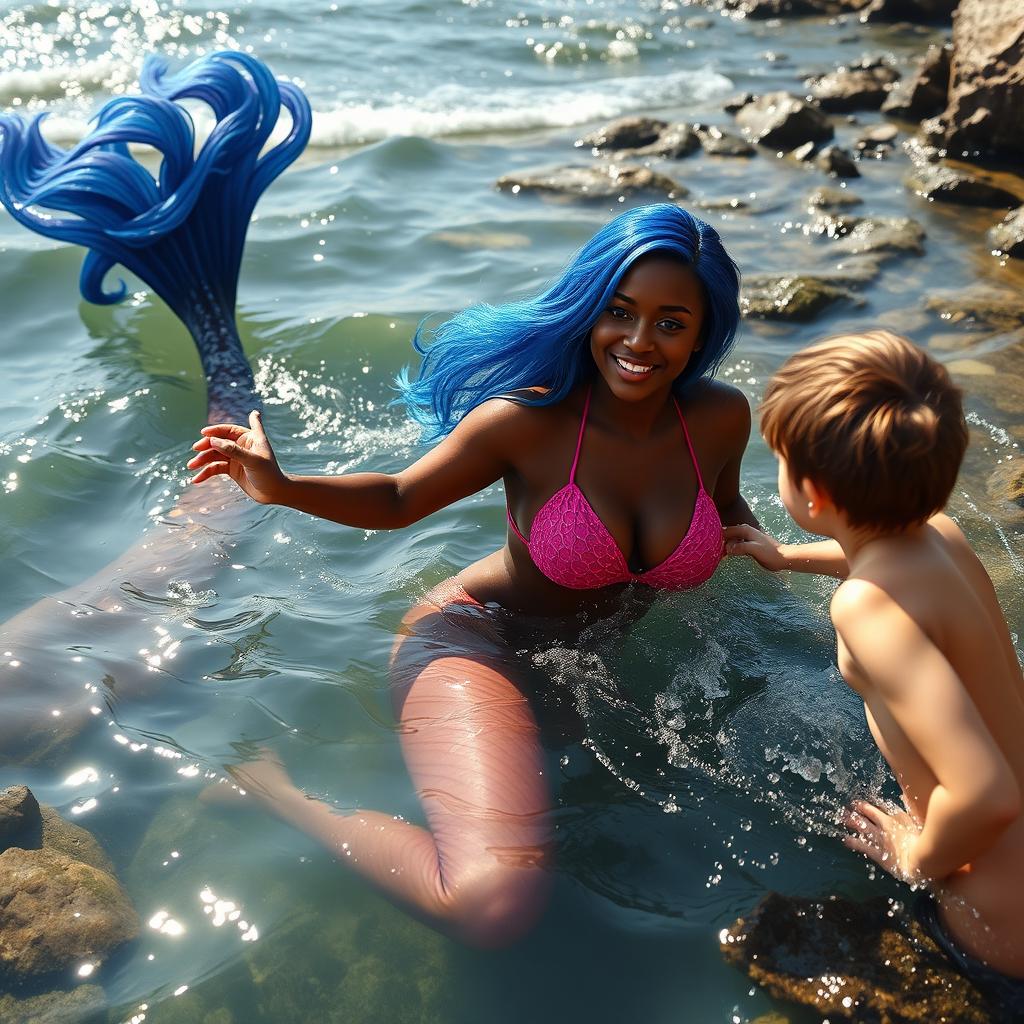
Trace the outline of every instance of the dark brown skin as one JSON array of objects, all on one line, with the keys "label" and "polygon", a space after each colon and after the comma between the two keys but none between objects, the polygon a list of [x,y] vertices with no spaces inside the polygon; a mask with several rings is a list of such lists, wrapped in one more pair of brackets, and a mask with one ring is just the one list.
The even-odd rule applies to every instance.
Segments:
[{"label": "dark brown skin", "polygon": [[[640,260],[623,279],[617,297],[592,331],[592,347],[597,371],[576,481],[636,572],[657,565],[671,554],[687,531],[696,500],[697,480],[671,398],[671,385],[702,341],[704,305],[702,287],[692,271],[674,259],[654,256]],[[396,475],[369,473],[332,477],[288,477],[280,470],[256,413],[249,427],[218,425],[205,428],[188,467],[197,471],[195,484],[227,472],[255,501],[284,504],[350,526],[380,529],[404,527],[503,478],[510,509],[525,535],[537,510],[568,481],[587,388],[583,385],[555,407],[524,406],[511,398],[489,400],[467,414],[447,438],[411,466]],[[704,480],[725,525],[757,523],[739,492],[740,464],[750,432],[750,407],[740,391],[722,382],[700,381],[691,388],[682,406]],[[464,570],[458,580],[475,599],[538,615],[613,614],[625,585],[580,592],[554,585],[537,570],[521,542],[511,534],[506,546]],[[641,379],[632,379],[615,364],[616,355],[652,369]]]},{"label": "dark brown skin", "polygon": [[[629,601],[625,620],[643,612],[656,592],[623,584],[587,591],[564,589],[540,574],[524,545],[511,531],[505,545],[438,587],[405,615],[390,665],[398,734],[425,812],[426,829],[371,809],[345,816],[300,792],[270,752],[234,771],[235,778],[257,804],[320,841],[344,863],[431,924],[481,946],[508,943],[529,929],[543,911],[550,876],[544,868],[550,830],[545,760],[526,678],[502,632],[523,617],[468,613],[460,589],[481,603],[551,619],[552,632],[622,611],[627,588],[641,599]],[[527,535],[536,511],[569,480],[587,389],[593,389],[576,481],[636,572],[665,561],[685,536],[694,512],[698,481],[671,395],[672,384],[703,341],[703,289],[689,268],[674,259],[647,256],[625,274],[615,299],[591,331],[595,374],[561,403],[547,407],[524,406],[513,396],[486,401],[468,414],[438,446],[398,475],[366,473],[332,477],[288,477],[281,471],[255,411],[248,427],[226,424],[205,428],[190,464],[196,484],[227,473],[256,501],[286,505],[351,526],[381,529],[406,526],[501,479],[517,522]],[[757,524],[739,491],[740,463],[750,430],[750,411],[744,395],[728,385],[704,380],[693,386],[682,406],[707,489],[726,524]]]}]

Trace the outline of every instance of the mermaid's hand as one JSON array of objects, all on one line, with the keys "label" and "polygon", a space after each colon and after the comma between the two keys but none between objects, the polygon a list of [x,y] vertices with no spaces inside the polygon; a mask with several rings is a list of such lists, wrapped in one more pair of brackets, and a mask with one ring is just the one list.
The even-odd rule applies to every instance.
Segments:
[{"label": "mermaid's hand", "polygon": [[228,474],[248,496],[263,504],[277,503],[289,480],[281,470],[271,445],[263,429],[260,412],[254,410],[250,415],[248,428],[232,424],[214,424],[202,428],[203,437],[191,447],[199,453],[187,463],[187,469],[198,470],[190,483],[199,484],[217,475]]}]

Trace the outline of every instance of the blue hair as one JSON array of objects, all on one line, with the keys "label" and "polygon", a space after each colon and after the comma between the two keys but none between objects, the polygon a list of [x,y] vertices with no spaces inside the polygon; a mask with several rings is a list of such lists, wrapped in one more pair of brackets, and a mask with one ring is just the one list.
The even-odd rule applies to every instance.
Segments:
[{"label": "blue hair", "polygon": [[732,347],[739,322],[739,272],[713,227],[672,204],[654,204],[629,210],[612,220],[582,247],[552,286],[538,296],[497,306],[482,304],[469,307],[429,332],[421,325],[412,342],[422,358],[418,379],[412,381],[406,369],[398,377],[399,402],[404,402],[411,417],[422,427],[424,440],[432,443],[448,434],[466,413],[488,399],[539,385],[549,389],[546,394],[520,399],[526,405],[556,404],[593,370],[588,341],[595,322],[607,307],[622,277],[638,259],[653,252],[674,255],[695,272],[705,292],[704,342],[673,386],[678,394],[697,378],[713,375]]},{"label": "blue hair", "polygon": [[[40,128],[44,114],[29,119],[0,113],[0,200],[15,220],[38,234],[87,247],[79,286],[85,300],[106,305],[120,301],[128,291],[123,279],[114,291],[103,291],[104,276],[118,262],[144,281],[183,321],[195,340],[208,382],[210,417],[235,416],[257,405],[251,371],[240,345],[234,320],[237,281],[247,228],[256,202],[266,187],[300,154],[310,136],[311,106],[297,85],[277,81],[265,65],[245,52],[221,51],[194,62],[176,74],[169,74],[166,60],[152,56],[145,61],[140,80],[143,95],[114,98],[102,107],[87,138],[66,152],[44,140]],[[192,120],[176,100],[203,100],[218,120],[197,155]],[[129,143],[151,145],[162,157],[157,179],[129,154]],[[261,155],[284,105],[292,121],[287,138]],[[37,208],[68,212],[70,217],[47,215]]]}]

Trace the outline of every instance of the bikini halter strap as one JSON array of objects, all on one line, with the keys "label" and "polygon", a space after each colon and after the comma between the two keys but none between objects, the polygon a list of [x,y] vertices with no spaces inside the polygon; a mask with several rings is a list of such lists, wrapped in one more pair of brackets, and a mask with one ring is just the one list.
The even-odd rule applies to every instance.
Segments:
[{"label": "bikini halter strap", "polygon": [[704,489],[702,477],[699,465],[692,443],[683,413],[677,399],[673,396],[676,410],[679,417],[697,478],[700,490]]},{"label": "bikini halter strap", "polygon": [[592,384],[589,384],[587,389],[574,458],[570,472],[569,483],[574,483],[575,476],[578,463],[586,424],[587,420],[592,390]]}]

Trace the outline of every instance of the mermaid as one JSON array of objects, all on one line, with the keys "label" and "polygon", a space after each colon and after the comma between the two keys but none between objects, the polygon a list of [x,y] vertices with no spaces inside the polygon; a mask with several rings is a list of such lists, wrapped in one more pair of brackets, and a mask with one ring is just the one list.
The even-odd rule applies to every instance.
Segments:
[{"label": "mermaid", "polygon": [[[142,95],[117,97],[103,106],[88,137],[67,152],[45,140],[42,119],[0,114],[0,201],[17,222],[42,235],[88,248],[79,279],[82,294],[90,303],[113,304],[126,297],[126,283],[105,292],[104,276],[118,262],[138,277],[182,320],[195,342],[207,384],[207,423],[241,416],[260,405],[250,366],[241,347],[234,317],[237,282],[247,227],[261,192],[302,152],[310,134],[311,112],[307,99],[294,84],[277,80],[264,64],[243,52],[217,52],[171,75],[163,58],[149,57],[141,74]],[[106,704],[153,686],[152,666],[105,656],[110,639],[139,626],[130,593],[158,593],[175,579],[196,585],[204,566],[216,566],[220,535],[235,528],[242,506],[229,486],[202,497],[186,490],[141,542],[86,581],[39,601],[0,626],[0,646],[16,655],[21,667],[5,681],[4,714],[0,723],[0,757],[16,761],[50,755]],[[69,614],[80,616],[87,633],[82,642],[99,664],[96,685],[68,688],[69,652],[53,645],[54,634],[65,629]],[[196,154],[194,128],[181,100],[201,101],[211,108],[217,121]],[[156,178],[129,150],[130,145],[149,147],[161,156]],[[283,107],[291,119],[285,137],[268,147]]]},{"label": "mermaid", "polygon": [[374,529],[401,529],[502,479],[507,499],[508,534],[502,547],[433,589],[405,615],[391,660],[391,692],[403,753],[425,813],[426,828],[374,809],[346,813],[302,793],[270,752],[233,772],[247,799],[318,840],[345,864],[425,920],[474,944],[492,946],[512,941],[532,926],[545,904],[550,803],[535,707],[539,684],[523,651],[527,629],[578,639],[581,629],[604,619],[622,623],[644,612],[658,592],[694,589],[712,577],[723,555],[723,525],[757,523],[740,492],[740,466],[750,430],[750,408],[739,390],[711,378],[730,349],[739,320],[737,271],[713,228],[675,205],[661,204],[631,209],[609,222],[574,256],[557,281],[535,298],[464,310],[431,331],[421,328],[413,342],[422,359],[417,377],[399,376],[399,397],[434,447],[402,472],[295,477],[281,469],[258,410],[241,422],[205,426],[189,464],[195,485],[230,477],[258,503],[283,505],[346,525]]},{"label": "mermaid", "polygon": [[[573,638],[596,623],[629,624],[663,591],[688,590],[709,580],[723,555],[723,525],[758,525],[740,492],[740,468],[750,429],[750,408],[740,391],[713,378],[734,341],[739,319],[737,270],[713,228],[674,204],[631,209],[607,223],[572,259],[557,281],[534,298],[468,309],[415,337],[420,372],[398,379],[399,397],[434,447],[403,472],[300,477],[282,471],[263,427],[260,404],[233,322],[235,289],[245,231],[257,196],[299,152],[309,135],[309,108],[301,92],[243,53],[218,53],[170,77],[163,62],[149,61],[142,76],[143,96],[117,98],[102,109],[92,134],[67,154],[43,140],[38,121],[0,120],[0,197],[13,216],[34,231],[88,247],[80,287],[89,301],[116,302],[127,290],[103,291],[103,276],[119,262],[147,283],[185,323],[197,344],[208,386],[208,420],[190,463],[196,485],[178,499],[160,530],[91,580],[32,607],[4,626],[4,639],[35,658],[34,689],[4,722],[22,739],[48,731],[64,664],[45,665],[49,621],[71,608],[86,609],[91,634],[126,621],[123,581],[167,577],[185,566],[216,565],[204,552],[240,513],[239,493],[365,529],[401,528],[502,479],[508,503],[508,534],[502,547],[426,594],[405,616],[392,652],[391,691],[405,759],[425,812],[426,828],[378,810],[343,813],[300,792],[271,753],[234,769],[235,784],[213,789],[264,808],[314,837],[348,866],[428,922],[474,944],[495,946],[522,936],[543,911],[549,878],[550,806],[537,715],[538,675],[524,654],[524,630]],[[181,98],[206,101],[218,120],[197,156]],[[163,155],[157,179],[130,157],[129,143],[150,145]],[[293,122],[285,140],[263,153],[283,104]],[[63,700],[63,728],[96,699]]]}]

